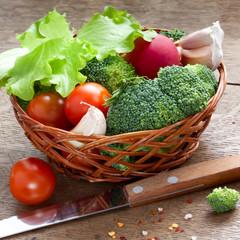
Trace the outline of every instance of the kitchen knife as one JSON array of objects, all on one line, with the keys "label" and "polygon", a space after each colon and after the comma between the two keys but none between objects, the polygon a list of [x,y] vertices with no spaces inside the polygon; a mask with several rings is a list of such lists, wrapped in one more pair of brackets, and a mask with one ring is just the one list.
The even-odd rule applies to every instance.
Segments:
[{"label": "kitchen knife", "polygon": [[104,212],[127,206],[131,207],[176,196],[194,191],[235,181],[240,179],[240,154],[219,159],[201,162],[187,166],[181,167],[165,172],[160,173],[154,176],[132,183],[128,184],[121,188],[114,188],[103,192],[95,196],[91,196],[70,201],[36,210],[23,214],[4,219],[0,221],[0,238],[2,238],[24,232],[76,219],[82,217]]}]

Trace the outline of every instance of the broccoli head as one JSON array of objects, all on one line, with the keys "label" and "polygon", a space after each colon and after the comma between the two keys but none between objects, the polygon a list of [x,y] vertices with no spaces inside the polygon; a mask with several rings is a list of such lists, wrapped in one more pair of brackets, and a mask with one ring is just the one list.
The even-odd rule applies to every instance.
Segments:
[{"label": "broccoli head", "polygon": [[186,67],[183,67],[172,65],[159,70],[158,77],[153,80],[140,79],[133,84],[133,80],[129,85],[119,88],[109,101],[110,107],[107,116],[107,134],[111,135],[145,130],[158,129],[175,123],[185,118],[202,110],[207,107],[209,96],[208,92],[204,85],[202,80],[193,71]]},{"label": "broccoli head", "polygon": [[207,197],[207,199],[213,210],[220,213],[229,211],[234,209],[236,206],[239,199],[239,192],[233,189],[228,188],[225,186],[224,188],[218,187],[220,188],[215,188],[212,193],[210,193]]},{"label": "broccoli head", "polygon": [[165,30],[161,30],[159,33],[169,38],[173,39],[173,41],[181,40],[180,39],[187,34],[184,33],[184,31],[176,29],[172,29],[169,31]]},{"label": "broccoli head", "polygon": [[214,94],[215,94],[218,87],[217,79],[216,78],[212,70],[207,67],[204,65],[198,64],[192,65],[188,64],[186,67],[196,73],[203,83],[205,87],[208,91],[210,99]]},{"label": "broccoli head", "polygon": [[111,95],[113,93],[123,80],[126,81],[130,78],[136,76],[135,69],[132,65],[123,60],[123,58],[119,56],[110,56],[99,62],[96,58],[94,58],[88,62],[85,68],[81,70],[81,73],[86,76],[87,76],[87,81],[90,82],[94,82],[98,83],[102,85],[108,90]]}]

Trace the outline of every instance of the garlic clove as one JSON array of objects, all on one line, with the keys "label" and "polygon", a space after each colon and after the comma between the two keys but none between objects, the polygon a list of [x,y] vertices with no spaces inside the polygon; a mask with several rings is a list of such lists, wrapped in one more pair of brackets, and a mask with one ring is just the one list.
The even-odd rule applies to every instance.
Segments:
[{"label": "garlic clove", "polygon": [[181,63],[185,66],[188,64],[194,65],[195,64],[201,64],[205,65],[211,69],[213,67],[212,58],[211,46],[206,46],[204,47],[203,47],[195,49],[181,49]]},{"label": "garlic clove", "polygon": [[180,45],[182,48],[187,49],[194,49],[199,48],[212,44],[213,41],[211,36],[210,35],[210,28],[204,28],[206,29],[199,30],[192,33],[188,35],[183,37],[178,41],[174,44]]},{"label": "garlic clove", "polygon": [[[106,120],[104,115],[101,110],[93,106],[90,106],[88,109],[87,113],[83,116],[79,123],[70,131],[71,133],[80,134],[85,135],[83,136],[98,135],[105,135],[107,126],[106,125]],[[68,142],[77,148],[78,148],[84,145],[83,143],[73,140],[75,141],[70,141]]]},{"label": "garlic clove", "polygon": [[196,63],[205,65],[209,67],[213,71],[217,69],[223,58],[223,53],[222,46],[224,35],[224,33],[220,26],[219,21],[214,22],[212,26],[194,32],[186,36],[185,36],[175,43],[178,49],[181,54],[181,62],[184,66],[188,64],[196,64]]}]

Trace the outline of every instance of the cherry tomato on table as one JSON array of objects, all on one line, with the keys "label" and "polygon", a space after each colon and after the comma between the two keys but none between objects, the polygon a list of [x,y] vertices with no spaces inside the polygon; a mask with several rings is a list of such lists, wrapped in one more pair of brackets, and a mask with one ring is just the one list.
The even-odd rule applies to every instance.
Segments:
[{"label": "cherry tomato on table", "polygon": [[64,109],[65,109],[65,113],[68,119],[72,124],[77,125],[81,118],[86,114],[90,104],[91,105],[96,107],[104,113],[105,117],[109,108],[103,105],[110,96],[110,95],[107,89],[101,85],[97,83],[93,82],[88,82],[81,85],[78,85],[69,95],[66,99]]},{"label": "cherry tomato on table", "polygon": [[56,180],[54,172],[48,163],[38,158],[29,157],[22,159],[15,163],[11,169],[9,182],[10,186],[10,190],[13,196],[19,201],[25,204],[38,204],[43,202],[49,198],[52,194],[55,188]]},{"label": "cherry tomato on table", "polygon": [[65,115],[64,108],[65,99],[59,94],[55,92],[46,92],[38,95],[31,100],[27,108],[26,113],[32,118],[45,125],[54,127],[66,130],[68,130],[71,128],[71,124],[67,119]]}]

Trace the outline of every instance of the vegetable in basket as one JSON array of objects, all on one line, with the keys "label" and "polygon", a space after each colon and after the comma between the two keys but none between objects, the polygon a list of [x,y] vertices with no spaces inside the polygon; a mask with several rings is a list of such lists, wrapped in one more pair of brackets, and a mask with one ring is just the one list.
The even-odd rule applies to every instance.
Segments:
[{"label": "vegetable in basket", "polygon": [[86,67],[80,71],[85,76],[87,76],[87,82],[96,82],[104,86],[109,92],[111,95],[121,84],[121,82],[131,80],[132,77],[136,76],[135,69],[132,65],[123,60],[123,57],[117,56],[110,56],[99,62],[96,58],[95,58],[87,62]]},{"label": "vegetable in basket", "polygon": [[141,37],[147,41],[151,41],[157,34],[154,30],[143,31],[143,28],[137,20],[130,14],[125,11],[119,11],[112,7],[107,6],[102,14],[96,13],[89,22],[82,26],[77,33],[77,37],[73,38],[74,30],[69,28],[70,24],[65,20],[66,14],[60,15],[55,9],[51,12],[31,25],[25,32],[16,36],[21,44],[21,48],[13,49],[0,54],[0,63],[5,63],[0,65],[0,87],[5,87],[9,95],[13,94],[21,99],[25,101],[30,101],[35,95],[35,91],[34,87],[36,82],[43,86],[47,86],[54,85],[56,91],[64,98],[69,95],[76,85],[86,82],[86,76],[82,75],[80,70],[84,68],[87,62],[96,57],[98,60],[102,60],[111,55],[111,56],[132,51],[134,47],[134,40]]},{"label": "vegetable in basket", "polygon": [[163,68],[167,66],[176,65],[180,65],[180,60],[178,50],[173,41],[169,38],[161,34],[159,34],[150,42],[145,41],[144,39],[140,37],[134,41],[135,47],[132,52],[126,54],[125,59],[127,62],[132,64],[135,68],[137,75],[141,76],[145,76],[151,79],[156,78],[158,72],[161,67]]},{"label": "vegetable in basket", "polygon": [[[212,71],[204,65],[201,74],[195,72],[188,67],[182,67],[173,65],[159,70],[158,77],[153,80],[146,80],[143,78],[135,78],[135,84],[133,80],[131,84],[120,87],[107,102],[110,106],[107,116],[107,134],[112,135],[130,132],[140,131],[154,129],[158,129],[175,123],[185,118],[202,110],[207,107],[208,101],[216,91],[215,86],[217,81]],[[206,85],[214,85],[214,93],[204,86]]]},{"label": "vegetable in basket", "polygon": [[207,199],[209,203],[213,210],[219,213],[227,212],[228,211],[233,210],[236,206],[239,199],[239,192],[233,189],[228,188],[225,186],[224,188],[218,187],[220,188],[215,188],[212,193],[210,193],[207,197]]},{"label": "vegetable in basket", "polygon": [[202,64],[208,67],[213,71],[217,69],[223,58],[222,41],[223,43],[224,33],[220,26],[219,21],[214,22],[212,26],[196,31],[186,36],[182,37],[179,41],[175,42],[178,47],[181,57],[181,62],[183,65],[192,64],[192,65],[197,64]]}]

